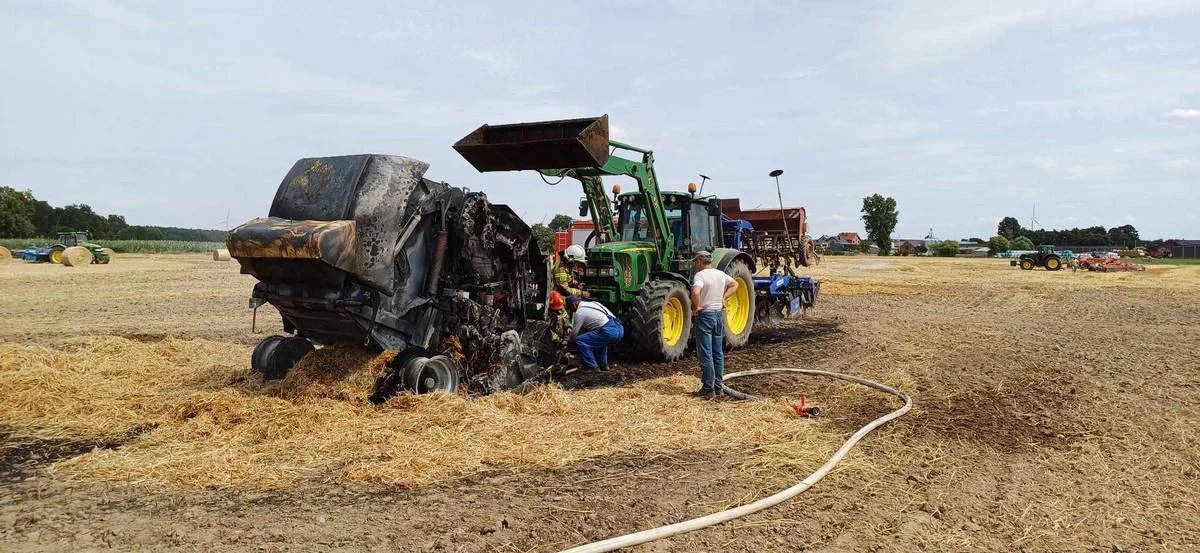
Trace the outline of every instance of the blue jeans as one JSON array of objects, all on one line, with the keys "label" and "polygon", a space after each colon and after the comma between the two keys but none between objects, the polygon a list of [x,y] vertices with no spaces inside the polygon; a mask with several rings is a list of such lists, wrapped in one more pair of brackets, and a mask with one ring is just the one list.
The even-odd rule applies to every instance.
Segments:
[{"label": "blue jeans", "polygon": [[702,392],[719,391],[723,383],[724,365],[723,343],[724,335],[724,322],[725,316],[723,310],[703,310],[693,318],[693,326],[695,330],[695,343],[702,371]]},{"label": "blue jeans", "polygon": [[623,337],[624,330],[622,324],[616,319],[610,319],[608,323],[597,329],[583,332],[575,338],[581,362],[585,369],[594,369],[600,366],[607,366],[608,362],[607,354],[609,345],[619,342]]}]

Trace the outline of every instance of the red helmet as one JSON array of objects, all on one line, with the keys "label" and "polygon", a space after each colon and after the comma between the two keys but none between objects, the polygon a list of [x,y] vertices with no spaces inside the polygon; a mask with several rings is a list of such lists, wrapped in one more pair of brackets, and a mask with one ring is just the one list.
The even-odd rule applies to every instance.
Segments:
[{"label": "red helmet", "polygon": [[549,307],[552,309],[563,309],[565,306],[565,300],[561,293],[554,291],[550,292]]}]

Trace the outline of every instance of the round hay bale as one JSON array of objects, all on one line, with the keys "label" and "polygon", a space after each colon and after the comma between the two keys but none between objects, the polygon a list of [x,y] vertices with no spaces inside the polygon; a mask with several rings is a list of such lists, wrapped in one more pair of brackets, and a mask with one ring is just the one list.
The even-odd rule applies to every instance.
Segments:
[{"label": "round hay bale", "polygon": [[104,252],[111,258],[115,257],[115,252],[113,249],[105,247],[100,249]]},{"label": "round hay bale", "polygon": [[213,261],[229,261],[232,259],[228,249],[216,249],[213,253]]},{"label": "round hay bale", "polygon": [[0,264],[9,262],[12,258],[12,254],[10,250],[0,245]]},{"label": "round hay bale", "polygon": [[91,264],[93,257],[91,251],[84,247],[80,246],[72,246],[65,249],[62,253],[62,264],[66,266],[85,266]]}]

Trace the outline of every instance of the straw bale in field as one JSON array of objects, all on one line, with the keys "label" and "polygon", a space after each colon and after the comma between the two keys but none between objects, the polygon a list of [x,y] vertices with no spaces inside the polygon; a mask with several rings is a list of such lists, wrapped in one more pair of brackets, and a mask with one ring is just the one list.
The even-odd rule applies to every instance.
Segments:
[{"label": "straw bale in field", "polygon": [[0,245],[0,263],[4,263],[8,262],[12,259],[12,255],[11,251],[4,247]]},{"label": "straw bale in field", "polygon": [[231,256],[228,249],[217,249],[213,251],[213,257],[212,257],[214,261],[231,261]]},{"label": "straw bale in field", "polygon": [[62,254],[62,264],[69,267],[80,266],[85,266],[91,264],[93,260],[93,254],[87,248],[80,246],[72,246],[65,249]]}]

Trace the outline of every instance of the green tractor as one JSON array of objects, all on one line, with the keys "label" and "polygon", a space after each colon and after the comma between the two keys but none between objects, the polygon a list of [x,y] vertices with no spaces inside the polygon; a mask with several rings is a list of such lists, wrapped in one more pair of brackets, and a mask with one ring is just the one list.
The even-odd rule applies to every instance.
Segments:
[{"label": "green tractor", "polygon": [[[696,196],[693,184],[688,192],[661,191],[655,174],[653,152],[609,139],[607,114],[603,117],[481,127],[454,144],[454,148],[480,172],[523,170],[537,170],[544,178],[571,178],[581,182],[585,196],[580,205],[580,216],[590,215],[596,231],[586,248],[587,268],[582,280],[591,297],[613,308],[630,328],[626,335],[641,354],[651,360],[668,361],[680,358],[687,348],[692,325],[691,278],[695,271],[692,259],[698,251],[711,251],[714,266],[738,281],[739,287],[726,304],[725,344],[732,349],[746,344],[754,326],[756,293],[753,275],[756,270],[754,258],[745,252],[725,247],[719,198]],[[631,177],[637,184],[637,192],[620,193],[620,185],[615,185],[611,202],[600,179],[607,176]],[[631,153],[630,159],[613,154],[618,151]]]},{"label": "green tractor", "polygon": [[1063,265],[1062,257],[1056,253],[1053,245],[1040,245],[1037,252],[1023,254],[1019,257],[1018,264],[1021,269],[1026,270],[1031,270],[1037,267],[1044,267],[1049,271],[1056,271],[1062,269]]},{"label": "green tractor", "polygon": [[45,260],[55,264],[63,264],[63,253],[67,248],[75,246],[83,247],[92,253],[92,263],[101,264],[106,264],[110,262],[114,251],[91,242],[89,233],[69,231],[57,233],[57,243],[44,250]]}]

